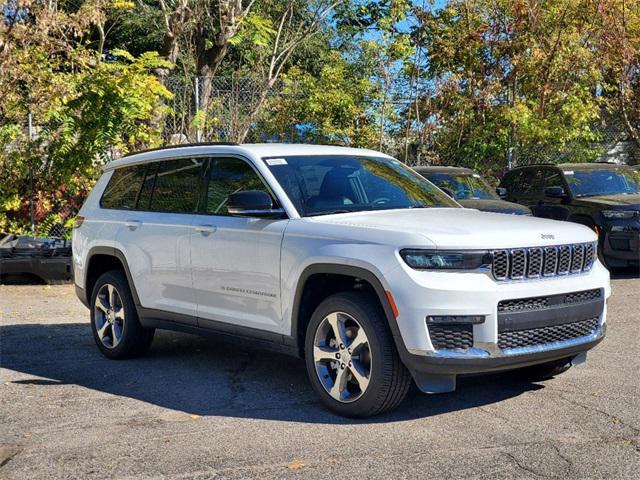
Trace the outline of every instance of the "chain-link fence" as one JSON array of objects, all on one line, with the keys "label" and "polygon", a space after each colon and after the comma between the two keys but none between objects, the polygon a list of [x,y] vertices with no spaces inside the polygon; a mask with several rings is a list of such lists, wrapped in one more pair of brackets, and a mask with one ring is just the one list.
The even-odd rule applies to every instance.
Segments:
[{"label": "chain-link fence", "polygon": [[[283,103],[303,97],[305,93],[302,88],[280,81],[268,84],[258,79],[242,77],[215,78],[211,80],[177,76],[164,79],[165,86],[173,93],[165,123],[163,141],[166,145],[201,142],[233,142],[241,140],[255,142],[280,141],[284,142],[299,141],[304,125],[297,125],[293,121],[287,126],[275,127],[268,122],[268,114]],[[543,147],[518,148],[517,144],[505,152],[505,163],[511,158],[511,166],[535,163],[555,163],[572,160],[585,148],[599,150],[601,160],[623,161],[630,164],[640,163],[640,153],[633,142],[629,141],[622,122],[614,116],[603,114],[597,124],[593,126],[597,140],[595,144],[567,145],[562,149]],[[383,133],[381,143],[386,151],[412,164],[428,164],[434,159],[432,136],[423,132],[405,133],[407,122],[402,123],[407,111],[415,107],[415,101],[396,94],[383,103],[379,98],[367,100],[364,108],[378,124],[377,128]],[[53,199],[51,213],[43,220],[35,223],[35,233],[41,236],[65,237],[70,235],[70,221],[77,213],[79,206],[75,200]],[[306,131],[303,138],[305,142],[326,143],[332,141]]]}]

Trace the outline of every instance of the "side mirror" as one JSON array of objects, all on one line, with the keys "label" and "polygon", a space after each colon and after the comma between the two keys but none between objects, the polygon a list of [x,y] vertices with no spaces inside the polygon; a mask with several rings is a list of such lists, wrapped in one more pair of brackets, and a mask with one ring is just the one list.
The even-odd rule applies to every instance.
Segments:
[{"label": "side mirror", "polygon": [[562,199],[567,197],[567,195],[563,187],[557,186],[552,186],[550,187],[546,187],[544,191],[545,195],[551,198],[558,198]]},{"label": "side mirror", "polygon": [[497,187],[496,190],[495,189],[497,195],[501,198],[505,198],[507,194],[507,189],[503,187]]},{"label": "side mirror", "polygon": [[252,191],[243,191],[230,194],[228,198],[228,212],[233,215],[255,217],[282,217],[285,212],[280,208],[274,209],[272,198],[267,192],[254,190]]}]

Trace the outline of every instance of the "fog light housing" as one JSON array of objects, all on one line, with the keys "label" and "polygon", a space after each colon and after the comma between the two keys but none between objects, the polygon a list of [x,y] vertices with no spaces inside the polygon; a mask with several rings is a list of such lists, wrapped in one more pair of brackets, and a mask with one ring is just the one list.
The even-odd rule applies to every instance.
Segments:
[{"label": "fog light housing", "polygon": [[446,324],[450,325],[471,324],[479,324],[484,323],[486,317],[483,315],[443,315],[441,316],[427,316],[426,321],[429,324]]}]

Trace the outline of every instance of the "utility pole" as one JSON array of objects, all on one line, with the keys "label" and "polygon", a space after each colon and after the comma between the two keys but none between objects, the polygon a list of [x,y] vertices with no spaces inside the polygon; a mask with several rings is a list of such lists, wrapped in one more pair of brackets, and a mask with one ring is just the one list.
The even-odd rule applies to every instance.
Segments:
[{"label": "utility pole", "polygon": [[[195,100],[196,116],[198,117],[200,111],[200,83],[199,78],[197,75],[195,78]],[[201,129],[199,123],[200,119],[198,118],[198,122],[196,125],[196,142],[200,144],[202,134]]]},{"label": "utility pole", "polygon": [[[35,213],[34,190],[34,182],[33,165],[30,165],[29,169],[30,171],[30,211],[31,233],[35,235]],[[29,143],[31,144],[34,137],[32,116],[31,107],[30,97],[28,94],[28,135]]]}]

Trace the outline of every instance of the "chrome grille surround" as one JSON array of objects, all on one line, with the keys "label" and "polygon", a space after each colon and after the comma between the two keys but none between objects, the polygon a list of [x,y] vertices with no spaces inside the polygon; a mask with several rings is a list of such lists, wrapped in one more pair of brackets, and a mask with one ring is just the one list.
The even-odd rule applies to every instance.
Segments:
[{"label": "chrome grille surround", "polygon": [[493,256],[492,272],[494,278],[499,281],[534,279],[544,277],[550,277],[588,272],[592,267],[595,261],[597,249],[595,243],[579,243],[547,247],[537,247],[495,250],[491,252]]}]

